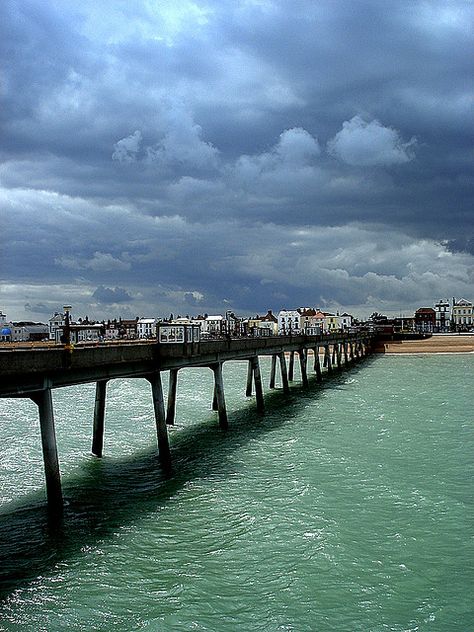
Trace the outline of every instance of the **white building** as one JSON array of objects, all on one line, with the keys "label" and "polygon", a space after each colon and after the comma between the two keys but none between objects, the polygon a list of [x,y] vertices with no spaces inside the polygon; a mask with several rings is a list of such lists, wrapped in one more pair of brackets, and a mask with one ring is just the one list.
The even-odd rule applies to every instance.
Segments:
[{"label": "white building", "polygon": [[11,331],[11,340],[14,342],[22,342],[48,339],[48,326],[42,324],[32,323],[15,323],[10,325]]},{"label": "white building", "polygon": [[155,338],[157,334],[157,319],[153,318],[142,318],[137,321],[137,335],[139,339],[146,339]]},{"label": "white building", "polygon": [[452,312],[452,321],[455,329],[461,331],[471,329],[474,325],[474,311],[472,302],[471,302],[463,298],[457,301],[453,301]]},{"label": "white building", "polygon": [[63,328],[65,323],[64,315],[56,312],[48,321],[49,335],[49,339],[54,341],[58,339],[57,332],[58,330]]},{"label": "white building", "polygon": [[217,335],[223,333],[223,325],[224,317],[221,315],[212,315],[205,318],[206,328],[207,333],[211,335]]},{"label": "white building", "polygon": [[115,320],[109,321],[105,324],[105,329],[104,336],[106,340],[115,340],[119,339],[120,335],[120,328],[119,323]]},{"label": "white building", "polygon": [[344,329],[348,329],[352,327],[353,319],[352,315],[351,315],[347,313],[343,313],[340,317],[340,321],[341,327],[344,331]]},{"label": "white building", "polygon": [[12,342],[12,323],[7,323],[6,319],[6,315],[0,311],[0,342]]},{"label": "white building", "polygon": [[300,330],[300,314],[298,310],[284,310],[279,311],[278,318],[278,333],[281,335],[299,334]]},{"label": "white building", "polygon": [[271,310],[268,310],[267,314],[261,317],[258,324],[258,328],[267,332],[267,335],[278,335],[278,319],[273,314]]}]

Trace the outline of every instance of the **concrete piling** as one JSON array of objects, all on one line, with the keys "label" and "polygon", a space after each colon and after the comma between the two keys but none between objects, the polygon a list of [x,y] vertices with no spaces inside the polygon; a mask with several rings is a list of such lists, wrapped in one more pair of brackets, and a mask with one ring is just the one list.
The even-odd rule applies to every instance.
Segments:
[{"label": "concrete piling", "polygon": [[272,355],[271,363],[271,367],[270,380],[269,386],[270,390],[275,388],[276,374],[276,369],[277,355],[273,354],[275,355]]},{"label": "concrete piling", "polygon": [[288,380],[293,382],[294,378],[294,351],[290,351],[288,373]]},{"label": "concrete piling", "polygon": [[308,386],[307,367],[307,359],[306,350],[305,348],[301,348],[298,353],[299,357],[300,364],[300,368],[302,383],[305,388]]},{"label": "concrete piling", "polygon": [[314,369],[316,373],[316,377],[318,382],[322,382],[322,374],[319,355],[319,347],[315,347],[314,350]]},{"label": "concrete piling", "polygon": [[249,359],[248,362],[247,378],[246,387],[246,396],[248,397],[252,396],[253,371],[253,368],[251,359]]},{"label": "concrete piling", "polygon": [[222,370],[222,362],[218,362],[211,367],[214,373],[214,378],[215,382],[214,387],[214,395],[218,413],[220,427],[227,430],[228,422],[225,400],[223,379]]},{"label": "concrete piling", "polygon": [[159,457],[163,467],[167,469],[171,466],[171,458],[165,411],[161,377],[160,371],[157,372],[147,377],[147,378],[151,385],[152,389],[153,404],[155,416],[155,422],[156,426]]},{"label": "concrete piling", "polygon": [[178,369],[170,369],[169,377],[169,381],[168,398],[167,404],[166,425],[174,425],[175,420],[176,408],[177,382],[178,373]]},{"label": "concrete piling", "polygon": [[282,352],[278,354],[278,355],[280,363],[280,369],[282,381],[282,384],[284,393],[289,393],[289,388],[287,368],[285,354],[286,353]]},{"label": "concrete piling", "polygon": [[50,388],[47,388],[35,394],[30,398],[38,405],[43,457],[45,471],[47,500],[49,509],[56,513],[62,513],[63,507],[63,502],[60,475],[54,420],[52,393]]},{"label": "concrete piling", "polygon": [[264,404],[263,389],[258,355],[251,359],[253,370],[254,379],[255,385],[256,396],[257,410],[259,412],[264,412]]},{"label": "concrete piling", "polygon": [[100,380],[96,382],[96,389],[93,424],[92,454],[98,457],[102,457],[103,452],[104,436],[105,415],[106,393],[107,380]]}]

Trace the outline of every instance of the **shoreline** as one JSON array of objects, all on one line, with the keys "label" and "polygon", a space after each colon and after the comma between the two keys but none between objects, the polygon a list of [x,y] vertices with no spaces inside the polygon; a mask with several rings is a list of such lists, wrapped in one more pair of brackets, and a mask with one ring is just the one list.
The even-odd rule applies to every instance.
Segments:
[{"label": "shoreline", "polygon": [[400,354],[425,354],[439,353],[443,354],[464,353],[474,353],[474,334],[440,334],[438,335],[434,334],[433,336],[424,340],[385,342],[383,345],[383,349],[382,353],[391,355]]}]

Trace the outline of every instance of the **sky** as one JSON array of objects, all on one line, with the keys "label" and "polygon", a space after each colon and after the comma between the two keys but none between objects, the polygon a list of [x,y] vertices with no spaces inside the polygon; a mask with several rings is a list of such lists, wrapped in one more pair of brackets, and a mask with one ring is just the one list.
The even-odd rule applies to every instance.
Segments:
[{"label": "sky", "polygon": [[474,48],[473,43],[474,3],[467,0],[104,0],[4,0],[0,1],[0,307],[10,320],[45,321],[69,303],[74,317],[105,318],[221,313],[229,309],[241,316],[306,306],[348,311],[361,318],[373,312],[407,315],[442,298],[474,298],[473,109]]}]

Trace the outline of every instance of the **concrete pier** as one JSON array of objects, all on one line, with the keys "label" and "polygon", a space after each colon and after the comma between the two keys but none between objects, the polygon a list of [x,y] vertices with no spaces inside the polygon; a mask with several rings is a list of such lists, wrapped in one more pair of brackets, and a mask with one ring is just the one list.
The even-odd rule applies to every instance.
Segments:
[{"label": "concrete pier", "polygon": [[[170,468],[171,458],[167,426],[175,422],[178,369],[208,366],[214,373],[213,408],[218,412],[219,426],[224,429],[228,426],[222,369],[224,361],[247,360],[246,396],[251,396],[255,385],[256,403],[258,412],[264,413],[264,395],[259,360],[259,355],[271,357],[270,389],[276,387],[276,368],[279,360],[282,388],[285,394],[290,392],[289,382],[294,380],[294,354],[298,352],[302,386],[308,386],[307,362],[308,348],[313,350],[316,379],[321,382],[323,375],[319,351],[322,345],[324,352],[323,366],[331,373],[335,363],[342,369],[342,352],[345,366],[370,353],[373,347],[373,334],[364,332],[355,334],[341,333],[319,336],[299,335],[228,339],[202,342],[161,344],[155,341],[146,343],[128,342],[97,344],[66,350],[61,346],[40,348],[36,347],[2,349],[0,353],[0,397],[30,398],[38,405],[48,505],[58,513],[62,508],[62,492],[53,413],[52,388],[96,382],[93,424],[92,453],[100,458],[103,453],[107,382],[117,378],[145,378],[151,383],[159,456],[164,468]],[[161,371],[169,371],[169,389],[166,411],[163,395]],[[289,354],[288,369],[285,354]]]}]

